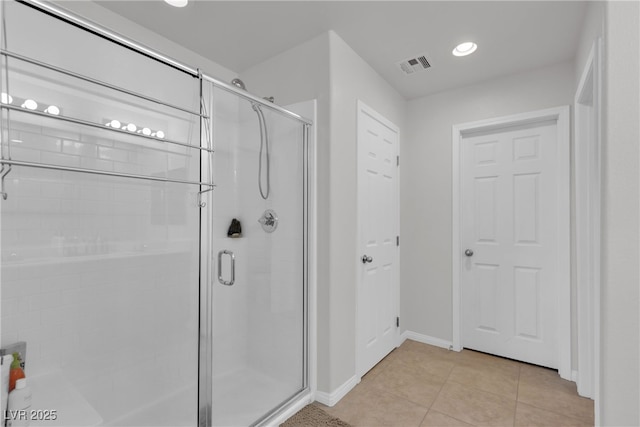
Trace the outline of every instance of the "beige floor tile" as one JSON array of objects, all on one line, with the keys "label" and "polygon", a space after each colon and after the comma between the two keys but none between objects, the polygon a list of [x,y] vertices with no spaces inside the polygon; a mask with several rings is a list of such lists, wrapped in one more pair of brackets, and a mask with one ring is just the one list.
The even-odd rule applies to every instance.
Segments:
[{"label": "beige floor tile", "polygon": [[528,405],[518,401],[516,412],[515,427],[541,426],[543,427],[550,426],[591,426],[594,424],[572,418]]},{"label": "beige floor tile", "polygon": [[393,355],[392,357],[393,352],[390,354],[377,364],[363,376],[362,380],[368,379],[372,379],[379,375],[394,359]]},{"label": "beige floor tile", "polygon": [[562,379],[559,375],[557,371],[552,369],[528,364],[522,364],[521,369],[521,380],[531,383],[536,383],[545,384],[552,387],[558,387],[572,393],[576,393],[576,387],[575,383]]},{"label": "beige floor tile", "polygon": [[446,380],[456,363],[451,358],[444,354],[437,352],[430,354],[422,352],[418,352],[413,350],[399,350],[395,356],[394,361],[399,362],[411,367],[417,368],[434,377],[439,379]]},{"label": "beige floor tile", "polygon": [[420,427],[456,427],[458,426],[463,427],[472,426],[472,425],[433,410],[430,410],[425,417]]},{"label": "beige floor tile", "polygon": [[402,427],[418,427],[429,409],[383,391],[368,391],[364,402],[352,416],[348,419],[343,419],[351,424],[355,427],[363,426],[370,427],[381,427],[385,426]]},{"label": "beige floor tile", "polygon": [[435,355],[447,358],[453,359],[457,358],[458,352],[451,351],[447,349],[426,344],[411,340],[407,340],[397,349],[401,350],[406,350],[431,355]]},{"label": "beige floor tile", "polygon": [[367,392],[370,391],[368,384],[363,381],[354,388],[336,404],[332,408],[321,404],[321,406],[326,412],[347,422],[356,416],[361,407],[365,405],[367,398]]},{"label": "beige floor tile", "polygon": [[593,424],[594,418],[593,400],[578,396],[575,383],[561,379],[555,371],[549,369],[526,365],[522,365],[518,391],[518,401],[525,403],[538,408],[547,410],[582,420],[587,423]]},{"label": "beige floor tile", "polygon": [[372,385],[380,390],[385,391],[412,402],[423,406],[429,408],[439,393],[446,379],[433,376],[419,366],[407,365],[401,362],[398,359],[390,363],[390,365],[372,381]]},{"label": "beige floor tile", "polygon": [[477,366],[490,369],[498,369],[516,373],[519,373],[521,363],[513,360],[507,359],[476,351],[464,349],[459,353],[458,362],[461,364]]},{"label": "beige floor tile", "polygon": [[447,381],[454,382],[500,395],[515,400],[517,396],[518,385],[519,369],[499,369],[491,367],[483,366],[483,364],[460,364],[454,367]]},{"label": "beige floor tile", "polygon": [[515,411],[515,400],[510,399],[494,394],[464,386],[451,382],[447,382],[443,387],[441,392],[432,406],[431,409],[468,423],[480,426],[513,426]]}]

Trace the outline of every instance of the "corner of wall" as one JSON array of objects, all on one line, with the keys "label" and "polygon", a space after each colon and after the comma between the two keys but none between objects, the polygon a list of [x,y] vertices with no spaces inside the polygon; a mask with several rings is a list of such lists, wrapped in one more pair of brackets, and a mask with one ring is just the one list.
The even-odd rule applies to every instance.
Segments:
[{"label": "corner of wall", "polygon": [[585,19],[582,27],[577,45],[574,64],[575,84],[575,89],[577,89],[580,79],[594,41],[603,36],[604,32],[604,2],[600,1],[587,2],[587,9],[585,15]]}]

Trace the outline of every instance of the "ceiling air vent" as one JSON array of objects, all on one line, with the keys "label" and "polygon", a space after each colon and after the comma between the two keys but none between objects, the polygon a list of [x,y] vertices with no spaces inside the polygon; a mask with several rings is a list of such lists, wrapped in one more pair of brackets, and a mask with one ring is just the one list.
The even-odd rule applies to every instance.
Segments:
[{"label": "ceiling air vent", "polygon": [[396,64],[405,75],[410,75],[419,72],[424,71],[431,67],[431,66],[425,55],[417,55],[416,57],[401,61]]}]

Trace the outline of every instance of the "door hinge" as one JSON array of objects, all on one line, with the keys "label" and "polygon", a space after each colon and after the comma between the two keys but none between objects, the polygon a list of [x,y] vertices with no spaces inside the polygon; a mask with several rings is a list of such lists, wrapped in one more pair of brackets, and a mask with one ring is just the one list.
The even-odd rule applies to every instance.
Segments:
[{"label": "door hinge", "polygon": [[399,327],[400,323],[399,317],[396,317],[396,326]]},{"label": "door hinge", "polygon": [[395,156],[397,157],[397,166],[399,166],[399,156]]},{"label": "door hinge", "polygon": [[399,246],[399,234],[396,239],[396,245]]}]

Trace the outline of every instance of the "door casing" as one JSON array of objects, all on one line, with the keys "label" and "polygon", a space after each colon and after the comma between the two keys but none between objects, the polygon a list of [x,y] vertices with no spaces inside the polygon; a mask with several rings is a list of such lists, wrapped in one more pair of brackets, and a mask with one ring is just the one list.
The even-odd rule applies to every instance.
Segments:
[{"label": "door casing", "polygon": [[453,350],[460,351],[463,347],[461,340],[461,293],[460,286],[462,262],[461,225],[461,146],[463,136],[472,132],[500,130],[507,127],[531,124],[553,120],[557,126],[557,148],[556,152],[558,164],[557,211],[556,215],[558,233],[556,243],[558,252],[558,281],[560,285],[557,289],[558,353],[558,372],[562,378],[571,380],[571,306],[570,262],[570,106],[563,106],[554,108],[454,125],[452,129],[452,205],[452,276]]}]

